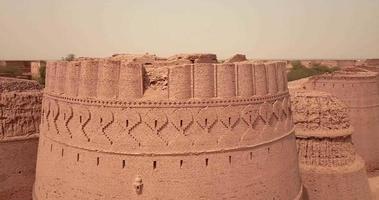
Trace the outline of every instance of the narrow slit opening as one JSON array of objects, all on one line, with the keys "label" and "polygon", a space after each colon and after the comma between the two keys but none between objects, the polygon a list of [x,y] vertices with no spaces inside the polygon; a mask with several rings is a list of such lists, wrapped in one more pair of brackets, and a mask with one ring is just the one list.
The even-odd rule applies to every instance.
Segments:
[{"label": "narrow slit opening", "polygon": [[126,165],[126,161],[124,159],[122,162],[122,168],[125,168]]},{"label": "narrow slit opening", "polygon": [[62,147],[61,151],[61,155],[63,158],[64,154],[64,149]]},{"label": "narrow slit opening", "polygon": [[205,165],[208,166],[208,161],[209,161],[207,157],[205,160]]},{"label": "narrow slit opening", "polygon": [[153,169],[156,169],[157,165],[157,161],[153,161]]},{"label": "narrow slit opening", "polygon": [[230,165],[232,161],[232,157],[230,156],[229,156],[229,163]]},{"label": "narrow slit opening", "polygon": [[79,153],[77,153],[77,163],[79,161],[80,157]]},{"label": "narrow slit opening", "polygon": [[180,160],[180,168],[182,168],[183,164],[183,160]]},{"label": "narrow slit opening", "polygon": [[252,152],[250,152],[250,160],[252,160],[252,156],[253,158]]},{"label": "narrow slit opening", "polygon": [[97,157],[97,167],[99,164],[99,157]]}]

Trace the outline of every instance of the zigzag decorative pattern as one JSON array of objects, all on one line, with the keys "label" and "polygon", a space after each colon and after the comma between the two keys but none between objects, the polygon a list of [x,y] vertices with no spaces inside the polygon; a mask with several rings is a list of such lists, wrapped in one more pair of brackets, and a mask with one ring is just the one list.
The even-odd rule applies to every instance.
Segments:
[{"label": "zigzag decorative pattern", "polygon": [[[86,138],[85,146],[89,146],[102,144],[105,148],[118,144],[119,140],[123,135],[127,136],[134,142],[137,147],[152,148],[156,148],[162,144],[167,147],[173,148],[176,139],[187,140],[194,146],[201,143],[202,137],[206,140],[212,140],[221,148],[224,146],[237,146],[250,145],[263,140],[267,137],[274,137],[281,133],[285,133],[291,130],[292,126],[288,121],[290,118],[290,105],[287,97],[275,101],[266,102],[259,104],[249,104],[231,105],[223,107],[193,107],[157,109],[141,108],[123,108],[113,107],[97,109],[93,109],[88,106],[78,106],[65,102],[61,102],[54,99],[46,98],[43,103],[45,119],[42,124],[45,133],[52,134],[54,138],[67,137],[62,133],[67,132],[72,140],[67,140],[68,143],[76,143],[75,138]],[[148,142],[143,140],[154,137],[163,143],[155,143],[149,147]],[[54,124],[54,132],[50,129],[49,124]],[[259,136],[263,134],[272,136]],[[108,134],[112,132],[112,136]]]}]

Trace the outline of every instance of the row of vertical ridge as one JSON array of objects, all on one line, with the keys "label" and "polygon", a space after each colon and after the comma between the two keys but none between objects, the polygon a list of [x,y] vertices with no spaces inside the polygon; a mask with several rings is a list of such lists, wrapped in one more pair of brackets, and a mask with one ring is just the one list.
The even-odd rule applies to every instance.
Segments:
[{"label": "row of vertical ridge", "polygon": [[221,98],[234,97],[238,96],[243,97],[273,95],[282,92],[287,91],[287,85],[286,68],[284,62],[272,62],[274,63],[260,64],[243,63],[231,64],[216,64],[206,63],[187,65],[174,66],[169,68],[169,79],[168,83],[169,89],[169,99],[209,98],[219,97]]},{"label": "row of vertical ridge", "polygon": [[[272,62],[263,64],[241,63],[227,63],[223,64],[203,63],[180,65],[166,67],[168,80],[168,98],[174,100],[197,98],[205,99],[208,98],[246,97],[272,95],[282,92],[287,91],[286,67],[284,62]],[[109,99],[134,100],[142,98],[144,93],[144,89],[150,86],[144,86],[144,69],[143,65],[129,62],[110,60],[87,60],[83,61],[69,61],[47,62],[47,72],[46,91],[49,92],[72,97]]]}]

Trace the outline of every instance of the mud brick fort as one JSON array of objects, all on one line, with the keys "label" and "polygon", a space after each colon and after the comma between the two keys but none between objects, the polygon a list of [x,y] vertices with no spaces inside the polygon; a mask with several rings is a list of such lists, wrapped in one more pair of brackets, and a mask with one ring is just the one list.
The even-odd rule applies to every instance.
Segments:
[{"label": "mud brick fort", "polygon": [[[44,95],[36,177],[34,188],[34,199],[188,199],[301,199],[302,187],[298,170],[296,146],[285,72],[285,64],[280,62],[255,65],[247,63],[239,64],[229,64],[198,63],[165,67],[161,69],[167,78],[167,88],[159,88],[149,95],[150,85],[143,83],[148,78],[143,65],[110,59],[66,62],[49,62],[47,70],[47,84]],[[156,96],[156,101],[151,95]]]},{"label": "mud brick fort", "polygon": [[48,61],[46,71],[46,84],[44,89],[34,81],[0,77],[0,199],[15,200],[85,200],[154,199],[158,200],[175,199],[191,200],[196,199],[233,199],[240,200],[261,199],[292,200],[299,199],[310,200],[355,199],[366,200],[379,198],[379,185],[371,184],[379,165],[379,101],[379,59],[326,61],[301,61],[306,63],[319,62],[340,66],[342,70],[333,73],[320,75],[287,84],[288,61],[249,60],[239,53],[221,63],[214,54],[180,54],[166,58],[150,55],[116,54],[107,58],[78,58],[72,61]]}]

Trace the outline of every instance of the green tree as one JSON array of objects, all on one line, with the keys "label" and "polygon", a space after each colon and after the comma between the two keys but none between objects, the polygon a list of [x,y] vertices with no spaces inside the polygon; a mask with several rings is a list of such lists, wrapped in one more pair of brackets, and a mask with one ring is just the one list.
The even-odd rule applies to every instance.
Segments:
[{"label": "green tree", "polygon": [[62,57],[62,60],[67,61],[73,61],[75,58],[75,54],[71,54],[73,53],[66,55],[68,56]]},{"label": "green tree", "polygon": [[39,76],[38,81],[41,85],[45,85],[46,68],[46,65],[42,65],[39,69]]}]

